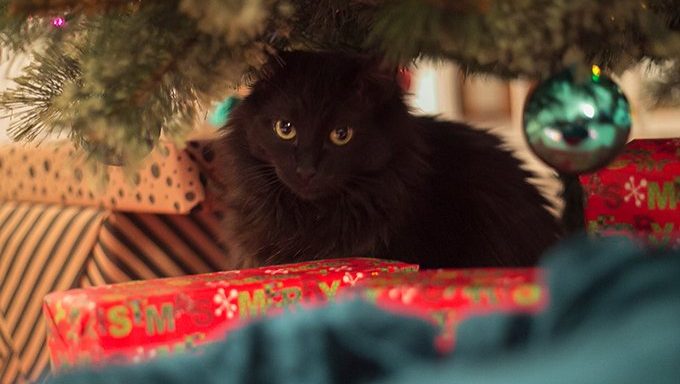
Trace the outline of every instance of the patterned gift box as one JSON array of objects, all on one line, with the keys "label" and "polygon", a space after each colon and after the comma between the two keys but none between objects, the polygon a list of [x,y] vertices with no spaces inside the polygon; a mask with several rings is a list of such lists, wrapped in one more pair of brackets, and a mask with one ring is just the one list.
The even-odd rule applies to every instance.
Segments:
[{"label": "patterned gift box", "polygon": [[194,155],[190,159],[189,152],[182,152],[174,143],[163,141],[147,157],[136,172],[128,175],[123,168],[86,161],[86,154],[78,151],[68,142],[51,142],[40,147],[10,145],[0,146],[0,176],[6,176],[0,184],[0,200],[97,207],[129,212],[176,214],[187,213],[205,197]]},{"label": "patterned gift box", "polygon": [[548,303],[548,296],[547,288],[542,270],[537,268],[506,268],[502,269],[484,268],[486,269],[428,270],[410,274],[399,274],[382,275],[373,279],[363,281],[353,289],[340,292],[338,298],[345,299],[358,296],[368,300],[387,310],[413,315],[418,315],[436,324],[442,330],[436,343],[444,351],[449,351],[453,346],[456,326],[462,321],[470,317],[493,313],[510,312],[531,314],[542,310]]},{"label": "patterned gift box", "polygon": [[585,215],[587,228],[590,233],[601,235],[624,234],[639,238],[652,245],[680,247],[680,139],[655,139],[653,140],[635,140],[628,144],[622,154],[606,167],[593,174],[581,176],[581,182],[584,188],[586,202]]},{"label": "patterned gift box", "polygon": [[376,259],[352,258],[302,263],[261,268],[109,285],[49,294],[44,301],[43,312],[48,324],[47,342],[53,367],[56,370],[83,362],[96,363],[129,362],[140,361],[160,355],[175,353],[218,339],[248,319],[265,314],[274,315],[303,302],[313,304],[331,299],[342,289],[355,285],[358,281],[387,273],[418,270],[415,265]]}]

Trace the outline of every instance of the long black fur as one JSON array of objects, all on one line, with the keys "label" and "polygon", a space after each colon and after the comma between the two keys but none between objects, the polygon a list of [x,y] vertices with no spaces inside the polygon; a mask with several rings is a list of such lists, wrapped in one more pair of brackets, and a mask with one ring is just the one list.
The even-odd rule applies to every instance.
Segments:
[{"label": "long black fur", "polygon": [[[367,256],[416,262],[424,267],[523,266],[535,264],[543,251],[558,239],[560,229],[556,220],[546,209],[549,204],[527,180],[534,175],[520,168],[522,164],[506,150],[495,136],[465,125],[410,115],[395,77],[372,61],[342,54],[293,52],[284,54],[268,65],[266,75],[255,84],[250,94],[231,113],[220,147],[224,178],[225,236],[239,267],[338,257]],[[278,118],[293,122],[298,133],[295,140],[283,141],[274,134],[273,125]],[[332,128],[351,126],[356,134],[346,146],[336,146],[327,139]],[[300,164],[315,167],[316,173],[306,190],[294,170]]]}]

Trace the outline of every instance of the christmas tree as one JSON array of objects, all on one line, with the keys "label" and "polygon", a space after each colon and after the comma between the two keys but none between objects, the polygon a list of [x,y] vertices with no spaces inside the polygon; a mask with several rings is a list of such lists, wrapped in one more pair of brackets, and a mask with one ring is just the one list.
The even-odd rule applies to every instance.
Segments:
[{"label": "christmas tree", "polygon": [[45,134],[62,131],[91,152],[133,160],[144,155],[162,133],[174,137],[192,128],[214,101],[221,100],[238,86],[251,80],[268,56],[287,49],[319,50],[330,49],[375,54],[395,64],[407,64],[419,58],[455,60],[467,73],[490,73],[506,77],[542,79],[564,68],[588,68],[595,63],[609,73],[618,74],[644,61],[663,65],[666,71],[654,89],[658,96],[675,95],[680,89],[680,0],[623,0],[615,2],[576,0],[390,0],[0,0],[0,42],[11,50],[29,52],[34,61],[16,81],[16,86],[0,96],[0,106],[14,118],[9,134],[17,140],[33,140]]}]

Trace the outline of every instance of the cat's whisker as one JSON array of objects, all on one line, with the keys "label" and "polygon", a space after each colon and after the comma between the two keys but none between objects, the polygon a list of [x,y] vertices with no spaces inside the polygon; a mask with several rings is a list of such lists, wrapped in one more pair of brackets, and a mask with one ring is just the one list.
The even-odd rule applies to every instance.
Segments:
[{"label": "cat's whisker", "polygon": [[272,181],[270,180],[278,181],[278,179],[273,168],[267,169],[261,169],[252,171],[248,171],[246,175],[239,178],[239,181],[243,183],[249,183],[258,180]]},{"label": "cat's whisker", "polygon": [[261,166],[254,166],[247,168],[242,171],[242,174],[244,174],[248,176],[253,175],[271,174],[275,174],[274,167],[270,166],[265,166],[259,165]]},{"label": "cat's whisker", "polygon": [[[293,259],[297,261],[301,261],[309,258],[307,254],[311,249],[311,245],[307,244],[304,248],[300,248],[293,256]],[[317,258],[314,256],[319,256],[314,254],[312,258]]]},{"label": "cat's whisker", "polygon": [[242,179],[246,179],[254,177],[261,177],[266,176],[272,172],[267,171],[269,170],[263,169],[260,169],[256,170],[251,170],[243,173],[241,176]]},{"label": "cat's whisker", "polygon": [[360,183],[363,185],[378,186],[382,184],[383,182],[380,178],[360,175],[354,175],[348,180],[351,182]]},{"label": "cat's whisker", "polygon": [[276,252],[270,254],[265,260],[265,265],[270,265],[276,263],[277,258],[283,254],[284,254],[284,251],[288,251],[292,244],[298,243],[295,237],[290,237],[281,242],[277,248]]}]

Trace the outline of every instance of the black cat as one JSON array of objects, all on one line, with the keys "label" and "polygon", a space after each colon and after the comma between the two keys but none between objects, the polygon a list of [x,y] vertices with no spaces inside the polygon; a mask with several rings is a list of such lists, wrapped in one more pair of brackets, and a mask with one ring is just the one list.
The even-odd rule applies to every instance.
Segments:
[{"label": "black cat", "polygon": [[416,262],[423,267],[524,266],[534,264],[544,250],[558,239],[561,227],[546,209],[548,203],[527,180],[533,175],[519,167],[522,163],[501,147],[502,143],[497,137],[464,125],[410,115],[393,72],[381,70],[375,61],[341,54],[292,52],[282,54],[268,65],[264,75],[254,86],[250,94],[232,112],[219,151],[224,169],[225,234],[232,254],[240,260],[233,266],[242,267],[338,257],[367,256]]}]

